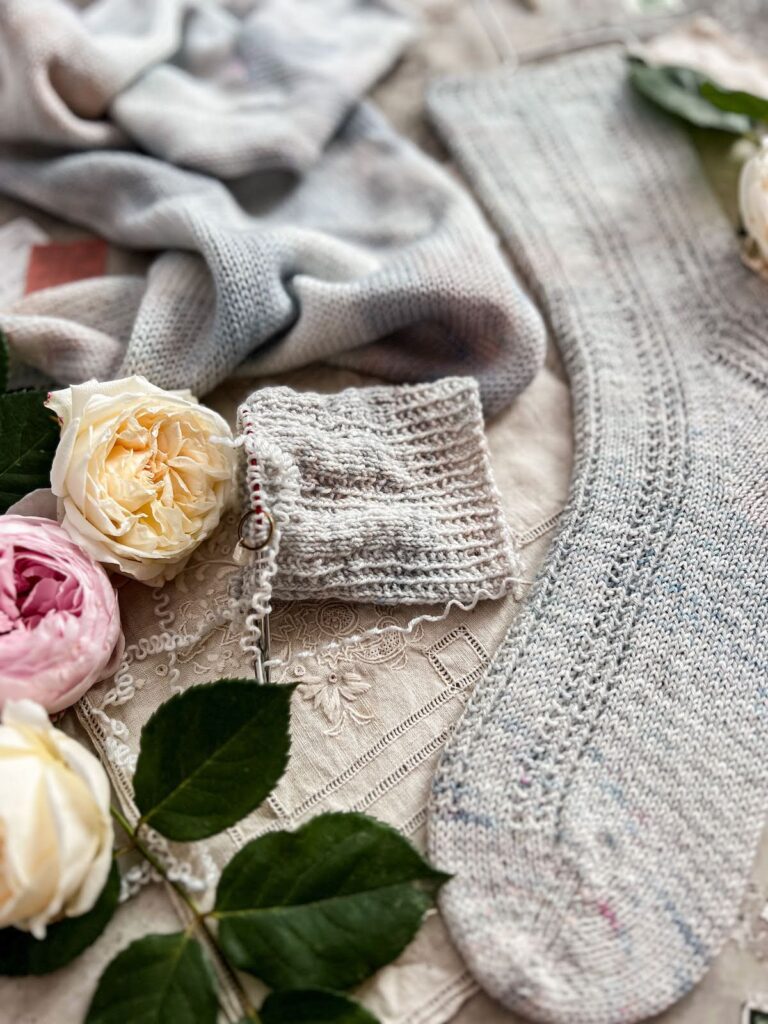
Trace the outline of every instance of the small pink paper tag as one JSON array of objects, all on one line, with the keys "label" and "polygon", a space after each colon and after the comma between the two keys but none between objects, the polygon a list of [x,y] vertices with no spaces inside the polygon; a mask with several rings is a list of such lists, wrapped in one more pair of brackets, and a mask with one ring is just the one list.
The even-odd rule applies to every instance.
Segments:
[{"label": "small pink paper tag", "polygon": [[0,307],[8,306],[20,299],[24,293],[29,257],[33,246],[48,243],[49,237],[34,222],[24,217],[19,217],[0,226],[0,265],[2,269],[0,276]]},{"label": "small pink paper tag", "polygon": [[104,239],[90,238],[67,243],[53,242],[42,245],[34,245],[31,250],[27,270],[25,294],[56,286],[90,278],[103,276],[106,270],[108,247]]}]

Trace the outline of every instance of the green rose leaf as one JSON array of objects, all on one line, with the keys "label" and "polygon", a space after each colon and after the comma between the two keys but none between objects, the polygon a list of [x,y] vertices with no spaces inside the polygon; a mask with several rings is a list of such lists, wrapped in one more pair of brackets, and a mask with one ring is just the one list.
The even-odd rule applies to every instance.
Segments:
[{"label": "green rose leaf", "polygon": [[112,917],[117,906],[120,886],[117,866],[114,861],[106,884],[93,908],[88,912],[78,917],[66,918],[49,926],[45,940],[35,939],[30,933],[13,928],[0,929],[0,975],[9,976],[42,975],[58,970],[76,958],[98,938]]},{"label": "green rose leaf", "polygon": [[60,433],[57,417],[43,405],[47,397],[47,391],[19,391],[0,395],[0,512],[4,512],[15,502],[34,489],[50,486],[50,470]]},{"label": "green rose leaf", "polygon": [[745,91],[737,91],[725,89],[710,81],[703,81],[700,87],[700,93],[709,102],[719,109],[743,115],[754,121],[763,122],[768,121],[768,100]]},{"label": "green rose leaf", "polygon": [[223,831],[257,807],[275,786],[286,767],[290,744],[289,729],[292,686],[260,685],[252,680],[222,680],[208,685],[197,686],[167,701],[152,715],[142,731],[140,752],[134,780],[135,800],[144,822],[165,836],[178,841],[199,840]]},{"label": "green rose leaf", "polygon": [[307,988],[345,989],[358,984],[399,955],[417,931],[438,887],[449,877],[431,867],[411,845],[392,828],[356,813],[331,813],[316,817],[295,832],[274,832],[247,844],[224,869],[218,887],[214,915],[219,921],[219,941],[233,963],[276,989]]},{"label": "green rose leaf", "polygon": [[85,1019],[86,1024],[217,1024],[218,1002],[213,972],[198,943],[185,932],[165,935],[151,935],[133,942],[113,959],[102,974]]},{"label": "green rose leaf", "polygon": [[259,1016],[263,1024],[378,1024],[377,1019],[361,1005],[341,994],[321,989],[309,989],[270,993],[259,1011]]},{"label": "green rose leaf", "polygon": [[638,59],[629,59],[629,79],[639,92],[664,109],[699,127],[713,128],[738,134],[743,134],[751,129],[752,123],[748,116],[714,106],[701,92],[707,80],[702,74],[687,68],[647,65]]}]

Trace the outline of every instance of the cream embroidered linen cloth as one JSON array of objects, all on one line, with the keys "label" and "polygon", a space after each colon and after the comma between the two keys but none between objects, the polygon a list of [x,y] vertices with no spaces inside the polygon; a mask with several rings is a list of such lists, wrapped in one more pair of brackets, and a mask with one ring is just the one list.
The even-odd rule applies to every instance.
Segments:
[{"label": "cream embroidered linen cloth", "polygon": [[[426,797],[439,753],[469,693],[516,612],[513,595],[500,602],[484,602],[472,613],[455,612],[442,622],[421,624],[409,636],[393,633],[372,637],[360,646],[327,652],[322,645],[374,625],[404,624],[421,610],[352,605],[333,600],[283,604],[272,615],[272,652],[288,664],[275,671],[274,680],[298,683],[292,714],[292,754],[288,771],[263,807],[215,840],[174,849],[194,879],[211,879],[243,843],[270,829],[292,827],[322,810],[361,810],[391,823],[423,848]],[[183,634],[196,631],[225,598],[238,517],[234,513],[174,582],[156,593],[128,581],[119,590],[130,663],[128,671],[94,689],[78,708],[79,722],[108,759],[117,794],[130,808],[130,776],[142,725],[159,704],[180,689],[224,676],[252,676],[236,630],[220,626],[204,641],[180,653],[148,653],[143,640],[168,628]],[[555,371],[548,367],[514,408],[489,427],[489,440],[499,486],[507,500],[506,511],[523,558],[525,576],[534,571],[561,506],[570,466],[568,389]],[[397,963],[385,969],[363,989],[363,998],[385,1024],[446,1021],[475,987],[452,947],[436,913]],[[354,375],[319,369],[294,375],[289,381],[294,387],[327,390],[366,382]],[[243,382],[219,388],[214,405],[230,417],[253,385]],[[78,989],[88,992],[87,966],[80,967]],[[294,657],[304,647],[317,651],[311,659]],[[87,961],[100,961],[104,955],[94,949]],[[61,988],[75,998],[64,978]]]},{"label": "cream embroidered linen cloth", "polygon": [[[217,870],[243,842],[270,828],[290,827],[323,810],[358,809],[390,822],[423,847],[425,808],[430,781],[439,753],[468,696],[517,610],[516,595],[499,602],[482,604],[472,613],[454,612],[444,623],[424,624],[407,637],[390,633],[331,656],[322,644],[370,625],[407,622],[414,609],[362,608],[334,601],[285,605],[273,617],[273,652],[288,662],[277,677],[300,683],[294,701],[293,754],[289,770],[268,802],[246,821],[214,841],[179,848],[184,869],[202,883],[212,883]],[[120,599],[132,656],[129,675],[94,689],[76,716],[68,713],[64,726],[110,755],[114,785],[122,798],[130,800],[128,781],[141,725],[159,704],[178,689],[226,675],[248,674],[237,636],[219,628],[205,642],[177,656],[148,651],[141,640],[166,628],[193,630],[223,597],[231,560],[235,514],[175,582],[154,595],[136,583],[124,583]],[[420,119],[423,80],[436,72],[488,67],[507,55],[511,39],[521,50],[560,44],[566,26],[575,26],[588,41],[602,27],[627,19],[624,5],[593,0],[582,5],[577,23],[566,0],[544,0],[537,15],[507,0],[465,4],[457,0],[422,0],[428,26],[420,42],[376,97],[397,125],[434,152],[440,150]],[[528,579],[536,572],[566,496],[570,467],[570,418],[567,388],[553,353],[535,381],[507,412],[487,426],[493,467]],[[360,996],[385,1024],[517,1024],[518,1019],[479,993],[452,946],[438,914],[433,914],[409,949],[363,988]],[[174,931],[183,912],[160,885],[149,885],[123,905],[100,942],[71,966],[47,978],[0,981],[1,1019],[25,1024],[81,1021],[99,973],[116,952],[147,931]],[[764,850],[746,906],[739,942],[730,944],[701,985],[657,1024],[738,1024],[743,998],[768,994],[768,980],[760,961],[768,952],[768,927],[759,916],[768,886],[768,848]],[[310,369],[267,382],[321,391],[374,383],[342,370]],[[208,399],[231,419],[253,382],[232,379]],[[79,237],[72,229],[35,214],[35,222],[57,239]],[[233,991],[224,978],[225,1020],[239,1019]],[[27,211],[0,200],[0,223]],[[137,256],[111,252],[110,270],[122,269]],[[305,660],[292,657],[302,647],[315,647],[316,656]],[[667,4],[648,5],[664,19]]]}]

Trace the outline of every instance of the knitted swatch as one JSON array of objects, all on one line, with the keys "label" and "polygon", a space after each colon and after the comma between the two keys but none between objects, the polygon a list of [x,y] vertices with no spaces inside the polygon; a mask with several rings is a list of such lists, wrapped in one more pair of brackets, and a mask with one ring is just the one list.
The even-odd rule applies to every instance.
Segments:
[{"label": "knitted swatch", "polygon": [[612,52],[568,59],[546,67],[439,86],[433,98],[434,119],[498,225],[549,318],[572,384],[576,459],[569,503],[545,567],[446,749],[434,783],[429,829],[432,858],[455,877],[444,890],[442,907],[453,936],[481,984],[506,1005],[536,1020],[572,1024],[617,1024],[646,1018],[677,1000],[699,979],[733,927],[768,805],[768,286],[740,264],[737,239],[714,199],[683,127],[629,92],[622,61]]},{"label": "knitted swatch", "polygon": [[[280,508],[282,525],[274,589],[277,599],[294,600],[329,598],[386,604],[473,602],[479,597],[501,597],[517,567],[495,485],[492,479],[476,381],[470,378],[450,378],[428,385],[350,389],[334,395],[298,393],[284,387],[259,389],[239,410],[239,427],[252,422],[256,441],[251,449],[265,465],[261,481],[266,508]],[[269,470],[276,451],[296,469],[297,487],[274,490]]]}]

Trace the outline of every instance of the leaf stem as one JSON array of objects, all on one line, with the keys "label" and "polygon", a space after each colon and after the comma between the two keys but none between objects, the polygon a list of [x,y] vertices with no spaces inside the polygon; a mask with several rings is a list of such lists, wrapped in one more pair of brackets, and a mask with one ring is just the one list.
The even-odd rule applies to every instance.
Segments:
[{"label": "leaf stem", "polygon": [[110,810],[112,816],[129,838],[131,845],[174,890],[191,912],[195,926],[204,936],[217,955],[237,993],[247,1020],[259,1022],[260,1018],[234,967],[219,944],[217,937],[206,919],[206,914],[202,912],[186,890],[178,881],[170,877],[163,863],[147,846],[139,835],[140,821],[137,826],[133,826],[118,807],[111,805]]}]

